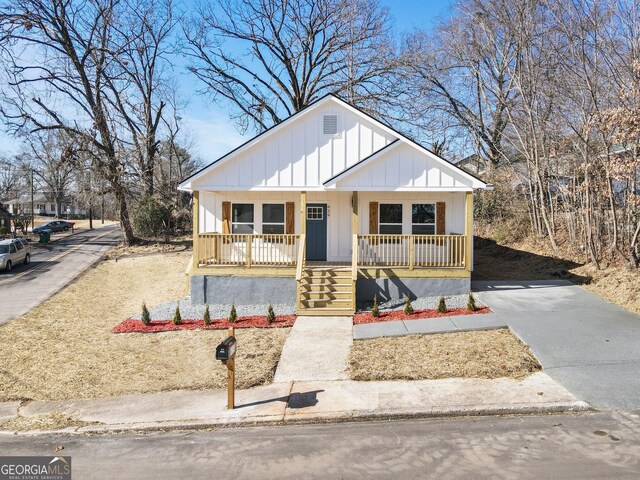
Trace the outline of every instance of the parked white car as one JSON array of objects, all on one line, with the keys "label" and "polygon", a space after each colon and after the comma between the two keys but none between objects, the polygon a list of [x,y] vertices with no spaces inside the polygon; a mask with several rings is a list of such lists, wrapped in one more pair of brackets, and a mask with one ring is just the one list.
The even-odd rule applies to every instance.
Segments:
[{"label": "parked white car", "polygon": [[29,264],[31,256],[31,244],[25,239],[19,238],[0,241],[0,270],[5,270],[9,273],[12,268],[20,263]]}]

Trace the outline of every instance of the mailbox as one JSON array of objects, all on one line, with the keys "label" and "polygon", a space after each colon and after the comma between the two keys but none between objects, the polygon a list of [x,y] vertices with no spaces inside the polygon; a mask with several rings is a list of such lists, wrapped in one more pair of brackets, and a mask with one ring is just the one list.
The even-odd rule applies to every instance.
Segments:
[{"label": "mailbox", "polygon": [[231,359],[235,356],[236,348],[236,338],[233,336],[229,336],[220,343],[216,348],[216,360],[226,361]]}]

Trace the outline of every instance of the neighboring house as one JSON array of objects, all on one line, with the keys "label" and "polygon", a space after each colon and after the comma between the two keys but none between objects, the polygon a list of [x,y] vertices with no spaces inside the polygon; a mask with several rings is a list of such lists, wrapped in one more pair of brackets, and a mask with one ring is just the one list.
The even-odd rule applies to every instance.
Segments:
[{"label": "neighboring house", "polygon": [[[34,214],[40,216],[45,216],[56,217],[56,209],[55,200],[50,196],[43,193],[37,192],[33,198]],[[32,202],[31,197],[28,193],[18,198],[3,202],[8,206],[9,210],[13,215],[17,211],[21,213],[30,215]],[[67,218],[71,215],[81,216],[82,217],[86,215],[86,210],[74,204],[74,200],[70,197],[66,197],[62,203],[61,208],[61,213],[60,218]]]},{"label": "neighboring house", "polygon": [[375,295],[382,300],[414,296],[462,294],[469,291],[472,266],[472,191],[491,187],[333,95],[328,95],[225,155],[183,181],[178,188],[193,193],[194,216],[193,264],[189,275],[192,303],[297,303],[299,314],[352,314],[356,305],[371,301]]},{"label": "neighboring house", "polygon": [[486,163],[479,154],[472,154],[458,161],[455,165],[465,171],[473,175],[478,176],[484,175],[486,168]]}]

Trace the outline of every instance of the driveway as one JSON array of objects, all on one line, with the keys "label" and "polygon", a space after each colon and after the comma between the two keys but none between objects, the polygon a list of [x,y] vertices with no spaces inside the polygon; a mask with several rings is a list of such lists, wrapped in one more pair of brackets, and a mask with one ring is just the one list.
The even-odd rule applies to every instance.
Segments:
[{"label": "driveway", "polygon": [[119,226],[115,224],[61,238],[48,245],[41,245],[34,243],[30,265],[17,265],[10,273],[2,272],[0,276],[0,325],[5,323],[27,312],[53,295],[73,280],[101,257],[105,251],[119,242],[121,237]]},{"label": "driveway", "polygon": [[604,300],[580,287],[563,280],[539,280],[535,281],[473,281],[472,288],[478,299],[490,306],[494,311],[525,343],[529,344],[549,376],[563,385],[579,398],[600,409],[640,409],[640,317]]}]

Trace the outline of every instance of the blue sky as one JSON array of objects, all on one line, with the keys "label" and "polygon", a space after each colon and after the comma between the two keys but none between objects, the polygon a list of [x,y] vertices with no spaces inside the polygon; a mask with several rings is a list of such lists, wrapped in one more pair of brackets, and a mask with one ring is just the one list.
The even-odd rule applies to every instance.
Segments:
[{"label": "blue sky", "polygon": [[[205,163],[209,163],[244,142],[251,134],[241,135],[227,116],[225,108],[212,103],[208,98],[194,93],[201,87],[193,77],[184,72],[178,75],[178,85],[182,99],[188,102],[187,107],[180,113],[183,120],[183,129],[192,140],[194,153],[202,159]],[[410,31],[415,27],[429,29],[440,17],[448,15],[454,0],[404,0],[400,1],[386,0],[379,0],[382,5],[388,7],[394,19],[394,25],[397,32]],[[0,155],[17,153],[20,147],[19,143],[0,131]],[[193,0],[184,0],[188,7]]]}]

